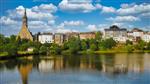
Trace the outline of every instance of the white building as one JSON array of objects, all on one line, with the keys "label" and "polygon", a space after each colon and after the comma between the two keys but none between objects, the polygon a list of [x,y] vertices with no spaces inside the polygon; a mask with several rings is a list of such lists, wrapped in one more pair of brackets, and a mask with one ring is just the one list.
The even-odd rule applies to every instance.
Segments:
[{"label": "white building", "polygon": [[135,28],[131,31],[129,31],[127,32],[128,40],[136,42],[137,41],[140,39],[142,39],[142,38],[144,34],[145,33],[141,30],[137,28]]},{"label": "white building", "polygon": [[124,29],[120,29],[118,26],[114,25],[112,26],[108,29],[105,29],[104,32],[104,36],[102,36],[106,39],[109,38],[113,38],[114,40],[122,43],[123,41],[123,43],[126,42],[127,38],[127,30],[123,28]]},{"label": "white building", "polygon": [[133,36],[134,37],[141,37],[145,34],[144,33],[142,30],[135,28],[132,30]]},{"label": "white building", "polygon": [[39,35],[38,36],[38,41],[43,44],[46,43],[53,43],[54,42],[53,35],[52,33],[44,33]]},{"label": "white building", "polygon": [[128,41],[127,37],[123,37],[119,36],[120,37],[113,37],[114,40],[117,41],[121,43],[125,43],[126,41],[127,39]]},{"label": "white building", "polygon": [[142,37],[142,40],[146,42],[150,42],[150,31],[149,33],[145,33]]}]

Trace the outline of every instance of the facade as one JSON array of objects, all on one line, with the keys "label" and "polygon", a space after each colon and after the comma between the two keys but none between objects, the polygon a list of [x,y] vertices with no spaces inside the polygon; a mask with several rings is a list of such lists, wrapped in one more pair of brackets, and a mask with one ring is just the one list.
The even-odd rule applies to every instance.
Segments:
[{"label": "facade", "polygon": [[67,41],[71,38],[74,37],[78,38],[76,37],[79,37],[79,33],[75,32],[69,32],[71,33],[66,33],[65,36],[65,41]]},{"label": "facade", "polygon": [[38,41],[43,44],[46,43],[53,43],[54,42],[53,38],[53,34],[51,33],[42,33],[44,34],[39,34],[38,37]]},{"label": "facade", "polygon": [[142,37],[141,39],[146,42],[150,42],[150,32],[146,32]]},{"label": "facade", "polygon": [[79,33],[79,36],[81,40],[86,39],[94,39],[96,35],[96,33],[94,32],[81,32],[83,33]]},{"label": "facade", "polygon": [[60,33],[55,33],[54,38],[54,43],[59,44],[57,45],[62,45],[64,43],[65,39],[65,35]]},{"label": "facade", "polygon": [[107,38],[112,38],[116,41],[121,42],[126,42],[127,38],[127,30],[123,28],[124,29],[120,29],[118,26],[114,25],[112,26],[108,29],[105,29],[104,32],[104,36],[102,37]]},{"label": "facade", "polygon": [[135,28],[131,31],[128,31],[127,36],[128,36],[128,40],[135,42],[136,42],[141,39],[146,37],[142,37],[144,36],[144,32],[141,30],[137,28]]},{"label": "facade", "polygon": [[21,30],[18,35],[17,38],[18,40],[18,38],[23,39],[27,39],[31,41],[33,41],[33,38],[31,33],[28,28],[27,18],[26,11],[25,9],[24,15],[22,19],[22,26]]}]

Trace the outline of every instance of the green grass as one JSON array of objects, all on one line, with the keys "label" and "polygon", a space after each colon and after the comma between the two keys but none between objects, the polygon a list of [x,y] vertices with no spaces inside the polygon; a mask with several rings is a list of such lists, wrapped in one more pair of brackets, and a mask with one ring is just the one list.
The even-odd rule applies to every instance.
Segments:
[{"label": "green grass", "polygon": [[6,52],[0,52],[0,57],[3,56],[7,56],[9,54]]}]

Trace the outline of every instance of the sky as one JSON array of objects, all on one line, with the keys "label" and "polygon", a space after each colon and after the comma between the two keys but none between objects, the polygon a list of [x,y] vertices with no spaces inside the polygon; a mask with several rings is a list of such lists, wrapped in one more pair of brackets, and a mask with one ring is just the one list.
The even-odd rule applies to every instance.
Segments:
[{"label": "sky", "polygon": [[102,31],[106,28],[108,28],[113,25],[117,25],[121,28],[126,28],[130,30],[134,28],[139,28],[143,30],[148,31],[150,30],[150,1],[148,0],[0,0],[0,33],[6,35],[4,36],[9,36],[13,34],[16,35],[18,34],[21,28],[22,22],[22,17],[24,13],[24,9],[26,8],[28,20],[28,27],[30,31],[34,34],[38,32],[50,32],[54,33],[57,32],[61,33],[70,32],[83,32],[98,31]]}]

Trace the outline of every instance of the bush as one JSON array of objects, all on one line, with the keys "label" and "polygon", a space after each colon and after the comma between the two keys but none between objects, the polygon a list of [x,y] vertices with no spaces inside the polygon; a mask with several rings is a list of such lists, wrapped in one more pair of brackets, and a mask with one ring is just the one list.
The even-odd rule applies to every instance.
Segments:
[{"label": "bush", "polygon": [[97,46],[95,44],[91,44],[90,46],[90,50],[95,51],[97,50]]},{"label": "bush", "polygon": [[5,48],[6,52],[8,52],[8,55],[11,56],[17,55],[17,46],[16,46],[13,44],[7,44]]},{"label": "bush", "polygon": [[61,54],[62,49],[61,48],[60,46],[56,44],[52,44],[52,46],[50,48],[50,53],[53,54]]}]

